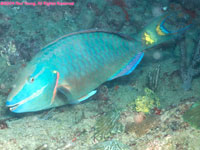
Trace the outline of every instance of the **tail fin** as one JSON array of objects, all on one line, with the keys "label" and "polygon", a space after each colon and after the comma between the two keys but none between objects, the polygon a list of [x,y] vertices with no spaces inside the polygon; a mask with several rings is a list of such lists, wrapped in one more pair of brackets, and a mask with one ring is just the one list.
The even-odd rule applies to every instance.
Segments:
[{"label": "tail fin", "polygon": [[[187,29],[191,26],[191,24],[187,25],[184,25],[184,27],[180,27],[180,24],[175,23],[175,25],[171,22],[174,21],[169,19],[176,19],[175,21],[177,22],[177,18],[173,16],[172,15],[174,14],[168,15],[170,14],[167,14],[156,18],[141,31],[135,38],[137,40],[141,41],[144,47],[145,48],[149,48],[151,47],[167,41],[176,37],[181,33]],[[177,30],[177,26],[178,24],[179,28]]]}]

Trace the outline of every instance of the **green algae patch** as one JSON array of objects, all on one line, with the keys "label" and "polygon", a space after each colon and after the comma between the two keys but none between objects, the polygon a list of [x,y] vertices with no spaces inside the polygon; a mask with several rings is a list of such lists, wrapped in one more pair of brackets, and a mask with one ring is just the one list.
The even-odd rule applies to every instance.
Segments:
[{"label": "green algae patch", "polygon": [[188,122],[191,126],[197,129],[200,129],[200,101],[196,103],[189,109],[189,110],[184,113],[183,117],[184,121]]}]

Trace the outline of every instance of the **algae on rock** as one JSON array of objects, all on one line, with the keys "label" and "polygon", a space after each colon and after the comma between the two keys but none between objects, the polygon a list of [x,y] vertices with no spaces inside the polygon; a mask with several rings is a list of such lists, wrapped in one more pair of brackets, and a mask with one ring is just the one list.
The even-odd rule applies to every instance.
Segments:
[{"label": "algae on rock", "polygon": [[98,119],[97,120],[95,126],[95,133],[94,135],[97,140],[102,140],[107,139],[111,136],[115,134],[119,133],[123,131],[123,126],[119,121],[120,115],[120,111],[118,110],[115,110],[111,111],[107,113]]},{"label": "algae on rock", "polygon": [[92,146],[90,150],[129,150],[129,147],[128,146],[124,144],[119,141],[115,140],[111,140],[109,141],[101,142],[96,144],[93,146]]},{"label": "algae on rock", "polygon": [[147,116],[145,120],[140,123],[130,122],[126,124],[125,131],[126,133],[130,134],[134,133],[137,137],[140,137],[144,135],[149,132],[149,131],[157,126],[158,126],[159,122],[160,122],[159,119],[161,117],[154,115],[151,115]]},{"label": "algae on rock", "polygon": [[184,113],[183,118],[186,122],[187,122],[192,126],[195,128],[200,129],[200,101],[196,103],[189,109],[189,110]]}]

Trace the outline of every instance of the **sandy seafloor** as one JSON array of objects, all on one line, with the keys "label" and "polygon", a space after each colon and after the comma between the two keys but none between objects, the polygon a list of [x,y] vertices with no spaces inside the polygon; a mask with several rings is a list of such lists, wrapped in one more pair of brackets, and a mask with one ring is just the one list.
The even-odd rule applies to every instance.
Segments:
[{"label": "sandy seafloor", "polygon": [[[75,6],[56,7],[36,6],[38,7],[16,6],[10,7],[1,6],[0,13],[0,99],[0,150],[91,150],[95,149],[108,150],[200,150],[200,131],[192,127],[187,123],[183,121],[182,114],[194,103],[200,99],[200,79],[197,75],[192,82],[192,89],[186,92],[182,87],[182,81],[180,75],[180,41],[184,39],[170,41],[166,44],[152,48],[146,52],[142,61],[136,69],[130,75],[106,83],[99,88],[100,93],[81,104],[58,108],[41,112],[17,115],[10,112],[5,106],[6,99],[10,90],[15,84],[16,73],[44,46],[55,39],[67,33],[84,29],[101,28],[108,30],[120,32],[124,34],[133,33],[137,32],[154,17],[158,16],[163,14],[162,8],[166,6],[169,10],[177,8],[170,8],[172,2],[166,0],[161,2],[157,1],[113,0],[103,0],[100,2],[89,0],[85,1],[75,1]],[[140,125],[127,129],[128,124],[134,123],[135,111],[129,108],[128,105],[135,100],[137,96],[144,95],[144,88],[147,87],[147,76],[158,66],[160,66],[160,74],[158,82],[158,87],[155,92],[160,100],[161,115],[156,114],[152,111]],[[200,37],[199,19],[200,11],[196,6],[198,2],[192,1],[175,1],[174,3],[182,8],[195,11],[195,25],[183,35],[187,44],[187,48],[189,55],[196,48],[196,44]],[[109,126],[109,118],[105,123],[105,127],[97,135],[96,121],[103,116],[117,109],[118,120],[115,124],[121,125],[119,131],[114,132],[110,131],[116,126],[106,127],[107,121]],[[99,146],[95,146],[95,144],[111,140],[118,141],[118,146],[109,146],[108,142]],[[102,138],[96,138],[102,135]]]}]

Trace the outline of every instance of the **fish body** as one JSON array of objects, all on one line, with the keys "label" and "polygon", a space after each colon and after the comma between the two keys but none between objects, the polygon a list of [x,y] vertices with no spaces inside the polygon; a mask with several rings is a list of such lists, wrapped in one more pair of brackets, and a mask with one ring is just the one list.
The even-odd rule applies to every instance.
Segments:
[{"label": "fish body", "polygon": [[88,98],[96,93],[96,88],[103,83],[121,76],[130,74],[140,62],[144,54],[143,50],[165,41],[175,36],[173,35],[169,35],[166,31],[159,27],[164,17],[160,17],[137,35],[137,41],[133,38],[127,38],[119,34],[101,31],[87,31],[69,34],[51,43],[41,50],[28,64],[24,70],[20,73],[17,85],[15,89],[13,89],[9,96],[6,104],[10,109],[12,111],[17,113],[38,111],[67,104],[73,104],[78,103]]},{"label": "fish body", "polygon": [[86,32],[68,36],[47,47],[41,55],[42,57],[46,55],[45,61],[41,59],[43,62],[51,60],[52,68],[60,73],[59,86],[67,86],[74,100],[78,99],[96,88],[101,84],[107,80],[119,70],[133,58],[137,53],[137,51],[134,52],[134,43],[118,35],[104,32]]}]

